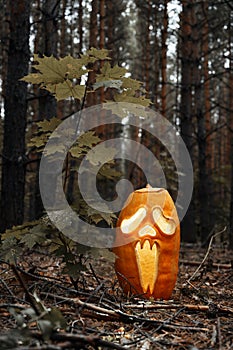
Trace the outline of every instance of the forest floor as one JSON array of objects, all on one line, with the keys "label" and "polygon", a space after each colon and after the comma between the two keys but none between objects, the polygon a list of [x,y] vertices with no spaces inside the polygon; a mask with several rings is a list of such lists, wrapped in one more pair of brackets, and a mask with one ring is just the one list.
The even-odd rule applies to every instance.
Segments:
[{"label": "forest floor", "polygon": [[178,280],[171,301],[161,301],[145,300],[140,297],[128,297],[124,296],[118,284],[114,270],[113,263],[101,258],[97,260],[91,259],[86,262],[87,269],[81,273],[77,284],[71,282],[68,276],[61,273],[61,267],[58,260],[45,253],[34,251],[29,252],[23,256],[16,266],[11,266],[2,262],[0,266],[0,350],[7,349],[27,350],[32,349],[51,350],[74,349],[140,349],[144,350],[159,349],[215,349],[224,350],[233,349],[233,262],[232,251],[222,248],[213,246],[208,249],[202,249],[190,246],[182,246],[180,256],[180,267]]}]

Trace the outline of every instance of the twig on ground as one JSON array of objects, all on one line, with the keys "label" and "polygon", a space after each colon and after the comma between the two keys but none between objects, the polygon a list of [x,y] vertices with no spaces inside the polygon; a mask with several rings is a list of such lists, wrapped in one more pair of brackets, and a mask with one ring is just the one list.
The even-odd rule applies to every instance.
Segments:
[{"label": "twig on ground", "polygon": [[[131,305],[127,305],[126,303],[125,308],[136,309],[150,310],[157,309],[171,309],[169,310],[176,309],[185,308],[186,310],[193,311],[200,311],[207,312],[211,309],[209,305],[201,305],[195,304],[197,305],[189,304],[183,304],[166,303],[162,304],[140,305],[135,304]],[[227,314],[233,314],[233,309],[225,306],[220,305],[216,305],[217,312],[221,312]]]},{"label": "twig on ground", "polygon": [[206,261],[211,249],[212,243],[214,238],[219,235],[226,231],[226,227],[224,227],[224,229],[219,232],[218,232],[213,235],[212,236],[210,240],[210,242],[206,253],[201,263],[192,275],[188,280],[187,283],[188,283],[192,280],[193,280],[195,276],[196,276],[199,271],[203,266],[205,262]]},{"label": "twig on ground", "polygon": [[89,266],[94,277],[97,283],[100,285],[101,283],[100,279],[98,277],[95,272],[91,263],[90,262]]},{"label": "twig on ground", "polygon": [[12,264],[10,264],[11,268],[19,282],[24,291],[28,301],[30,303],[36,314],[37,315],[39,316],[40,315],[40,311],[34,298],[29,291],[22,277],[19,273],[17,269],[16,265]]},{"label": "twig on ground", "polygon": [[217,341],[217,329],[215,325],[213,325],[213,330],[211,340],[211,347],[215,346],[215,345]]},{"label": "twig on ground", "polygon": [[221,330],[220,319],[218,316],[217,323],[218,337],[219,346],[219,350],[222,350],[222,341]]},{"label": "twig on ground", "polygon": [[[232,265],[229,263],[230,264],[216,263],[213,262],[211,266],[218,269],[232,269]],[[193,266],[198,266],[202,263],[196,261],[182,260],[181,258],[180,262],[181,264]]]},{"label": "twig on ground", "polygon": [[[75,346],[79,346],[85,344],[91,345],[95,347],[103,346],[104,347],[111,349],[121,350],[125,350],[125,347],[122,346],[115,343],[104,340],[99,336],[97,335],[72,334],[70,333],[57,333],[55,332],[51,334],[50,340],[60,342],[68,341],[72,343],[74,347]],[[38,339],[41,339],[42,337],[41,333],[36,331],[31,331],[31,335]]]}]

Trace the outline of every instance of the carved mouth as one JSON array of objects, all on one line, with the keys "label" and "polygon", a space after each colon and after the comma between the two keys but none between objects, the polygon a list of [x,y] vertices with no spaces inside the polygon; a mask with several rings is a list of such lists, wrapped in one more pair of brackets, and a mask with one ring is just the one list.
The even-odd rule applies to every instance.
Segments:
[{"label": "carved mouth", "polygon": [[149,239],[147,239],[142,242],[142,244],[139,240],[136,244],[135,248],[135,252],[138,269],[140,281],[140,283],[142,287],[143,292],[146,293],[148,292],[153,295],[154,287],[158,274],[158,248],[155,242],[151,244]]}]

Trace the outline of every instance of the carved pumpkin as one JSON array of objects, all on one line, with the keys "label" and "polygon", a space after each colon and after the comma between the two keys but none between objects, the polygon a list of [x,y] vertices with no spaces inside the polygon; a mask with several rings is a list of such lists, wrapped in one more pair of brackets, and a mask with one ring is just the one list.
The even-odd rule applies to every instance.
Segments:
[{"label": "carved pumpkin", "polygon": [[168,299],[171,295],[177,279],[180,241],[180,229],[178,217],[174,203],[167,190],[160,188],[152,188],[149,184],[147,187],[133,192],[128,198],[125,205],[120,214],[117,225],[116,234],[115,246],[113,250],[116,255],[115,267],[120,284],[123,290],[127,294],[134,294],[141,295],[147,298],[151,297],[156,298]]}]

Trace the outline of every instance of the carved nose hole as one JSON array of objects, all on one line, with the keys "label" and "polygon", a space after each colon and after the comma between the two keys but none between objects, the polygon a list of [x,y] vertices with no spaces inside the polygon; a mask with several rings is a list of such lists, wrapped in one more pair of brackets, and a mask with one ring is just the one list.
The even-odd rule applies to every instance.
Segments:
[{"label": "carved nose hole", "polygon": [[148,225],[145,226],[141,229],[140,229],[139,233],[138,233],[140,237],[142,237],[148,235],[152,237],[155,237],[156,236],[156,232],[154,228],[152,226]]}]

